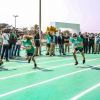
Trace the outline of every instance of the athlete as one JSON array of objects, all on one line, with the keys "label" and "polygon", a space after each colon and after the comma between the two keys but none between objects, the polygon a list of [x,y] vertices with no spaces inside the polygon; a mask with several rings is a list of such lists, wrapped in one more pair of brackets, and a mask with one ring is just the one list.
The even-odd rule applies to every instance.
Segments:
[{"label": "athlete", "polygon": [[75,65],[78,65],[78,62],[76,54],[78,51],[80,52],[83,58],[83,65],[85,62],[85,57],[83,49],[83,39],[75,33],[74,33],[72,37],[71,39],[70,37],[70,40],[73,45],[73,56],[75,60]]},{"label": "athlete", "polygon": [[23,45],[26,50],[28,62],[29,64],[31,60],[34,62],[34,68],[32,69],[36,69],[37,67],[36,60],[35,62],[34,55],[34,47],[31,40],[32,40],[32,37],[27,35],[25,35],[24,38],[24,40],[22,40]]}]

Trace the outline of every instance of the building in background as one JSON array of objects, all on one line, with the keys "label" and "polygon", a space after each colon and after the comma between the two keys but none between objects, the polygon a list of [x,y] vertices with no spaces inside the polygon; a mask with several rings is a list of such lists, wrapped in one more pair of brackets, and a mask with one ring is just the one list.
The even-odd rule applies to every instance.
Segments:
[{"label": "building in background", "polygon": [[51,22],[50,24],[51,26],[55,26],[57,29],[58,30],[64,31],[67,30],[71,32],[71,33],[75,33],[74,32],[78,34],[80,31],[80,24],[69,23],[59,22]]}]

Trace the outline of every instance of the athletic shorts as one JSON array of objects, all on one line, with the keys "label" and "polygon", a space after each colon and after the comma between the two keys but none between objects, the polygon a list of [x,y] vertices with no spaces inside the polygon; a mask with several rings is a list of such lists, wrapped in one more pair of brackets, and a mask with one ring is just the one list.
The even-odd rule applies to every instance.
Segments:
[{"label": "athletic shorts", "polygon": [[48,43],[47,42],[47,47],[51,48],[50,47],[50,44]]},{"label": "athletic shorts", "polygon": [[36,41],[35,44],[36,47],[40,47],[40,41]]},{"label": "athletic shorts", "polygon": [[27,53],[27,56],[34,56],[33,53]]},{"label": "athletic shorts", "polygon": [[83,52],[83,48],[75,48],[76,52],[77,51]]}]

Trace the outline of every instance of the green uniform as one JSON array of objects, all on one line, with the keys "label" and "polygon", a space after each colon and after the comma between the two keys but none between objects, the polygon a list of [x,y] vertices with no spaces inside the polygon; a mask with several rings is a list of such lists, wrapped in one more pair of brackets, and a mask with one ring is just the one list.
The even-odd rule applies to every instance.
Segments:
[{"label": "green uniform", "polygon": [[34,48],[32,44],[31,40],[22,40],[23,44],[26,48],[27,55],[28,54],[34,54]]},{"label": "green uniform", "polygon": [[73,43],[73,47],[76,48],[84,48],[82,47],[84,46],[79,44],[83,43],[83,39],[81,37],[77,37],[77,39],[73,38],[72,38],[69,40]]}]

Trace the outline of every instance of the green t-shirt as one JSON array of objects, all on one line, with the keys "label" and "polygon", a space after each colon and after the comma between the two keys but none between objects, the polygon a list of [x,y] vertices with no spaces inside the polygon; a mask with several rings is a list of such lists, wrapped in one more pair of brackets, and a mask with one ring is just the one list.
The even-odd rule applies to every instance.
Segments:
[{"label": "green t-shirt", "polygon": [[73,44],[74,47],[83,48],[83,47],[84,46],[79,44],[83,43],[83,39],[81,37],[77,37],[77,39],[73,38],[70,39],[70,40]]},{"label": "green t-shirt", "polygon": [[25,40],[27,41],[23,40],[22,39],[23,44],[26,48],[26,52],[29,53],[35,54],[34,53],[34,48],[32,44],[31,40]]},{"label": "green t-shirt", "polygon": [[47,42],[49,45],[51,42],[51,38],[49,34],[46,36]]}]

